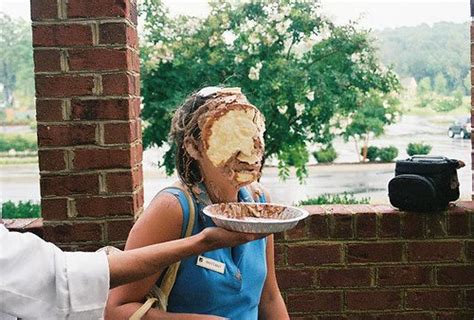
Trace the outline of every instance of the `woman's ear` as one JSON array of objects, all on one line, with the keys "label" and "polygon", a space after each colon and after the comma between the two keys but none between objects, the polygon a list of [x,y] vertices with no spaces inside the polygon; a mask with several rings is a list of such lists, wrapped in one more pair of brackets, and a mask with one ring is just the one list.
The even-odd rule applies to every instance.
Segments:
[{"label": "woman's ear", "polygon": [[201,154],[199,148],[195,139],[191,137],[186,137],[184,140],[184,147],[189,155],[196,160],[198,160],[201,158]]}]

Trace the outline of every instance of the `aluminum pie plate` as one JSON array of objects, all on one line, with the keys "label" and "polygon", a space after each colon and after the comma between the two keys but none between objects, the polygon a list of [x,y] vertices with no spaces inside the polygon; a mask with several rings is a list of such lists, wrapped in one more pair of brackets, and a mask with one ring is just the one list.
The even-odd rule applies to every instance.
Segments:
[{"label": "aluminum pie plate", "polygon": [[308,216],[308,212],[300,208],[278,204],[264,203],[250,203],[241,202],[237,203],[229,203],[224,205],[239,206],[249,206],[252,208],[257,208],[264,217],[266,212],[271,212],[276,210],[278,213],[269,218],[263,217],[248,216],[238,217],[230,217],[221,210],[223,204],[214,204],[206,206],[203,210],[204,214],[210,217],[217,226],[230,230],[248,233],[275,233],[285,231],[291,229],[296,226],[299,221],[306,218]]}]

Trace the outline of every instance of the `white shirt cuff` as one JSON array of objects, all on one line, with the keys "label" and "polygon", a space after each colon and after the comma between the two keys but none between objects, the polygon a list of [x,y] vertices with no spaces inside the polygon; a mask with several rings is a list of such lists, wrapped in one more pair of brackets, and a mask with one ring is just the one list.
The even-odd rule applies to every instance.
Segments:
[{"label": "white shirt cuff", "polygon": [[94,316],[89,314],[92,318],[96,318],[94,310],[97,312],[97,318],[102,318],[108,295],[110,278],[108,262],[105,252],[66,252],[67,276],[70,295],[70,301],[72,313],[83,312],[93,312]]}]

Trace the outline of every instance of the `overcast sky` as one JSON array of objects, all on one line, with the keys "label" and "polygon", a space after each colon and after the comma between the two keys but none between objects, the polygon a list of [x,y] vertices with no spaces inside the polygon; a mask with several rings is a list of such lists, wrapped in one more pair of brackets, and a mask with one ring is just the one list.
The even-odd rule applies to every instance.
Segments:
[{"label": "overcast sky", "polygon": [[[322,0],[323,10],[337,23],[344,23],[350,20],[359,20],[361,25],[367,28],[378,29],[418,25],[422,23],[432,24],[439,21],[460,22],[470,21],[470,9],[468,0],[444,0],[440,1],[420,0],[367,0],[363,1],[357,0]],[[164,0],[164,2],[170,9],[171,13],[178,14],[187,14],[201,16],[205,16],[208,12],[209,8],[207,4],[207,0]],[[0,11],[4,12],[15,17],[22,17],[27,20],[30,14],[29,9],[30,4],[29,0],[0,0]]]}]

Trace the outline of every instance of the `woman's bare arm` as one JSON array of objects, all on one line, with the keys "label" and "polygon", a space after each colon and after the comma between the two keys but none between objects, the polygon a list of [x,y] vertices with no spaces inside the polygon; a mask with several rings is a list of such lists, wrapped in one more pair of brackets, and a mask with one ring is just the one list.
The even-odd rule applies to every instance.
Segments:
[{"label": "woman's bare arm", "polygon": [[261,238],[265,235],[248,234],[233,232],[218,228],[207,228],[198,234],[186,238],[143,247],[122,252],[118,252],[108,256],[111,288],[148,277],[156,273],[157,270],[162,270],[168,266],[187,257],[224,247],[230,247],[237,246],[243,243]]}]

